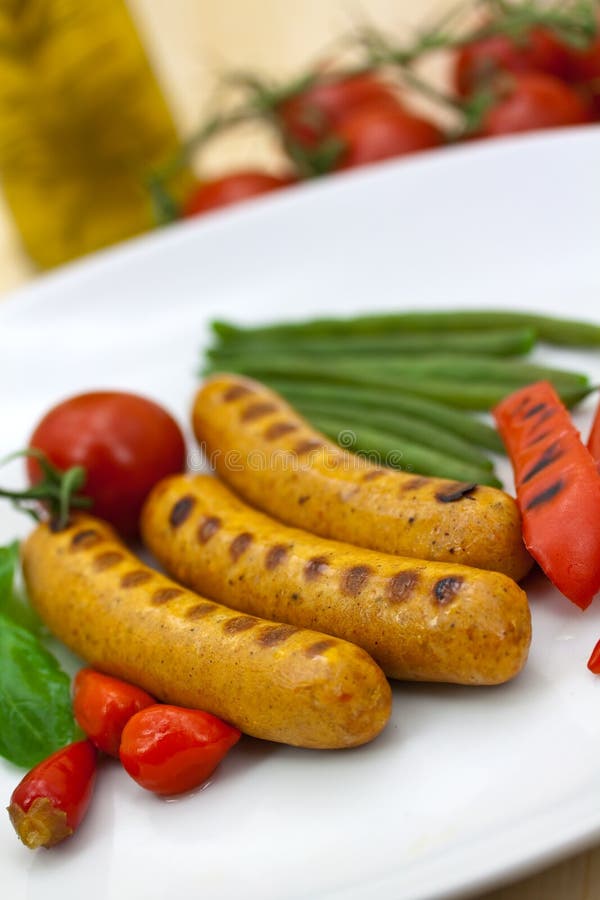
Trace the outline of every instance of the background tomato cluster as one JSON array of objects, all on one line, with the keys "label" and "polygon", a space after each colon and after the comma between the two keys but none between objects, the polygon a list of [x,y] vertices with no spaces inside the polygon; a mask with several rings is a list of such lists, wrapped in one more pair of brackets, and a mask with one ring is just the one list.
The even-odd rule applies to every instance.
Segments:
[{"label": "background tomato cluster", "polygon": [[[249,102],[244,114],[205,123],[190,143],[202,146],[207,138],[247,117],[262,118],[266,127],[275,128],[287,160],[287,168],[277,175],[254,169],[237,170],[216,179],[199,183],[191,192],[180,214],[191,217],[296,183],[302,180],[435,148],[458,141],[481,139],[541,129],[589,124],[600,120],[600,34],[574,42],[546,24],[534,24],[511,34],[510,21],[483,19],[471,38],[456,41],[451,51],[450,81],[445,91],[440,91],[417,78],[406,64],[415,60],[379,39],[379,52],[371,55],[371,62],[346,72],[328,66],[315,69],[293,86],[271,91],[256,79],[248,78],[245,85]],[[406,100],[406,84],[453,112],[454,126],[446,128],[414,111]],[[394,79],[396,65],[402,77]]]}]

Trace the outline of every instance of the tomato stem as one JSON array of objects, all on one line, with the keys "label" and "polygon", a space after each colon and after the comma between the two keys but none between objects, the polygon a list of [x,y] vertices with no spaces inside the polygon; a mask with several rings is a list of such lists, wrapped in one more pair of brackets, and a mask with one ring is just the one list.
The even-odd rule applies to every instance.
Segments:
[{"label": "tomato stem", "polygon": [[43,518],[39,508],[42,503],[49,512],[53,528],[60,530],[66,526],[69,520],[69,513],[72,508],[89,508],[92,502],[90,498],[78,494],[86,481],[86,470],[79,465],[63,471],[54,466],[42,452],[34,448],[14,452],[1,460],[0,465],[4,465],[18,458],[35,458],[43,475],[39,482],[27,489],[18,491],[0,488],[0,496],[11,501],[16,508],[30,515],[38,522]]}]

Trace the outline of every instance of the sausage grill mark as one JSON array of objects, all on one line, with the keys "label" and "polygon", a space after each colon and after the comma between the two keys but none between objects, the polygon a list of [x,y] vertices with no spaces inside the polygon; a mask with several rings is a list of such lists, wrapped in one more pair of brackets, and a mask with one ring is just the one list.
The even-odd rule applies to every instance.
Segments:
[{"label": "sausage grill mark", "polygon": [[115,566],[125,558],[122,553],[109,551],[94,558],[94,569],[99,572],[106,570]]},{"label": "sausage grill mark", "polygon": [[453,600],[463,584],[463,577],[450,576],[441,579],[434,585],[434,594],[437,601],[442,606],[447,605]]},{"label": "sausage grill mark", "polygon": [[401,487],[401,492],[405,492],[419,489],[423,487],[429,483],[429,479],[422,477],[416,477],[412,478]]},{"label": "sausage grill mark", "polygon": [[254,627],[259,621],[257,618],[241,615],[228,620],[223,627],[223,631],[229,634],[234,634],[246,631]]},{"label": "sausage grill mark", "polygon": [[541,492],[533,497],[526,505],[526,510],[531,510],[548,502],[558,495],[565,485],[564,480],[560,479]]},{"label": "sausage grill mark", "polygon": [[254,402],[244,409],[240,417],[240,422],[248,422],[255,421],[277,411],[278,409],[277,405],[271,402]]},{"label": "sausage grill mark", "polygon": [[388,587],[388,597],[394,603],[404,602],[410,595],[418,584],[419,578],[418,572],[414,571],[405,571],[395,575],[389,580]]},{"label": "sausage grill mark", "polygon": [[325,446],[323,442],[316,439],[304,439],[296,445],[293,451],[296,455],[301,456]]},{"label": "sausage grill mark", "polygon": [[261,631],[257,638],[257,642],[264,647],[272,647],[284,642],[294,634],[298,632],[299,629],[291,625],[282,624],[282,625],[269,626]]},{"label": "sausage grill mark", "polygon": [[149,571],[141,570],[134,570],[123,575],[120,583],[122,588],[128,588],[138,586],[147,582],[152,579],[153,575]]},{"label": "sausage grill mark", "polygon": [[217,610],[217,606],[213,603],[207,602],[195,604],[186,611],[186,618],[195,620],[198,619],[203,618],[213,613]]},{"label": "sausage grill mark", "polygon": [[169,518],[169,522],[172,527],[178,527],[186,521],[191,513],[196,501],[192,495],[186,495],[178,500],[174,505],[171,510]]},{"label": "sausage grill mark", "polygon": [[342,588],[343,592],[349,595],[354,596],[358,595],[359,593],[367,583],[372,573],[372,569],[368,566],[362,565],[349,568],[342,574]]},{"label": "sausage grill mark", "polygon": [[103,539],[95,529],[88,529],[78,532],[72,537],[71,544],[71,550],[87,549],[94,546],[103,541]]},{"label": "sausage grill mark", "polygon": [[462,483],[458,482],[448,487],[435,493],[436,500],[442,503],[447,503],[454,502],[466,497],[470,498],[478,486],[474,483]]},{"label": "sausage grill mark", "polygon": [[297,431],[299,427],[298,425],[290,422],[278,422],[280,423],[275,423],[268,427],[264,434],[265,439],[269,441],[275,440],[283,435]]},{"label": "sausage grill mark", "polygon": [[220,518],[216,517],[205,517],[199,527],[197,533],[197,537],[200,542],[204,544],[207,543],[220,528],[222,523]]},{"label": "sausage grill mark", "polygon": [[246,550],[253,540],[253,535],[247,532],[245,532],[236,536],[231,543],[229,550],[230,556],[233,562],[236,562]]},{"label": "sausage grill mark", "polygon": [[242,385],[235,385],[227,389],[223,396],[224,402],[231,402],[246,396],[254,394],[256,392],[249,387]]},{"label": "sausage grill mark", "polygon": [[305,650],[305,656],[312,658],[321,655],[326,651],[334,647],[336,642],[330,639],[326,639],[314,643]]},{"label": "sausage grill mark", "polygon": [[386,474],[384,469],[375,469],[365,473],[362,477],[363,482],[369,482],[377,479]]},{"label": "sausage grill mark", "polygon": [[559,443],[556,441],[546,448],[538,460],[524,476],[521,483],[524,484],[531,480],[536,475],[553,463],[558,460],[564,455],[564,451],[560,447]]},{"label": "sausage grill mark", "polygon": [[268,570],[272,570],[278,567],[285,559],[287,555],[288,549],[284,544],[276,544],[268,549],[265,559],[265,568]]},{"label": "sausage grill mark", "polygon": [[162,588],[155,591],[152,595],[151,602],[156,605],[161,605],[179,597],[183,595],[184,591],[177,588]]},{"label": "sausage grill mark", "polygon": [[304,576],[307,581],[314,581],[320,576],[326,573],[328,569],[328,562],[326,557],[322,556],[318,556],[309,560],[304,569]]}]

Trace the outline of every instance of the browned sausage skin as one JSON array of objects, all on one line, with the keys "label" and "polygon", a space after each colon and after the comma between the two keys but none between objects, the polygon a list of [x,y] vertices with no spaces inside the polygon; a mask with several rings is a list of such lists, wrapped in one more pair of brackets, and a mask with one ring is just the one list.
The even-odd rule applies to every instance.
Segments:
[{"label": "browned sausage skin", "polygon": [[250,503],[288,524],[325,537],[388,553],[424,559],[453,562],[498,571],[519,580],[529,569],[532,562],[522,542],[520,516],[515,501],[502,491],[482,486],[466,485],[382,468],[337,447],[312,429],[280,396],[255,381],[226,373],[209,378],[197,394],[193,410],[194,433],[222,479]]},{"label": "browned sausage skin", "polygon": [[54,634],[93,667],[141,686],[162,701],[207,710],[256,737],[304,747],[328,749],[356,746],[370,741],[383,729],[390,714],[391,691],[383,673],[364,651],[349,643],[310,631],[241,614],[188,591],[141,563],[103,522],[88,516],[77,516],[69,528],[54,534],[47,525],[39,525],[22,546],[24,574],[31,603]]},{"label": "browned sausage skin", "polygon": [[174,476],[159,484],[145,504],[141,524],[145,544],[173,576],[190,587],[244,612],[326,632],[359,644],[376,659],[388,676],[402,679],[473,684],[498,684],[515,676],[526,662],[531,635],[530,614],[525,593],[508,576],[451,563],[435,563],[383,554],[320,538],[285,526],[247,506],[213,476]]}]

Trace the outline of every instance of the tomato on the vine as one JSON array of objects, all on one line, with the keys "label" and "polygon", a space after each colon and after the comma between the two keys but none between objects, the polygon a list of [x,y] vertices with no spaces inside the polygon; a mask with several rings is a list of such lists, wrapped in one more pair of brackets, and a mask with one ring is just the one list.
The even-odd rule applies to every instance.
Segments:
[{"label": "tomato on the vine", "polygon": [[301,145],[308,148],[314,147],[321,141],[341,122],[343,118],[361,108],[382,103],[397,104],[396,97],[391,88],[373,73],[365,72],[356,75],[318,80],[301,92],[292,96],[280,104],[278,111],[287,133]]},{"label": "tomato on the vine", "polygon": [[183,213],[184,217],[192,217],[216,209],[239,203],[257,196],[274,191],[293,184],[294,180],[288,177],[276,176],[264,172],[248,170],[234,173],[223,177],[202,183],[196,187],[188,198],[184,206]]},{"label": "tomato on the vine", "polygon": [[591,113],[589,107],[576,90],[555,78],[537,73],[528,73],[510,79],[501,91],[498,99],[484,116],[480,132],[482,136],[489,137],[541,129],[583,124],[591,121]]},{"label": "tomato on the vine", "polygon": [[462,96],[469,96],[479,89],[484,88],[500,73],[508,73],[517,74],[535,72],[548,74],[560,79],[568,78],[570,68],[570,50],[551,31],[543,27],[535,27],[520,40],[503,34],[491,35],[468,43],[461,47],[456,56],[454,64],[454,82],[457,92]]},{"label": "tomato on the vine", "polygon": [[596,117],[600,117],[600,37],[599,35],[586,51],[572,51],[572,79],[589,98],[593,106]]},{"label": "tomato on the vine", "polygon": [[[83,493],[93,501],[91,512],[115,526],[123,536],[130,538],[137,534],[139,516],[144,499],[155,484],[161,479],[184,469],[186,450],[181,430],[175,421],[162,407],[150,400],[130,393],[103,391],[75,396],[59,404],[46,413],[33,432],[28,446],[41,450],[58,469],[66,470],[74,466],[83,466],[87,473]],[[30,483],[37,483],[42,476],[36,458],[28,458],[27,465]]]},{"label": "tomato on the vine", "polygon": [[347,169],[440,146],[445,139],[438,126],[406,110],[397,102],[393,108],[387,105],[368,106],[344,117],[334,133],[343,148],[336,166],[337,169]]}]

